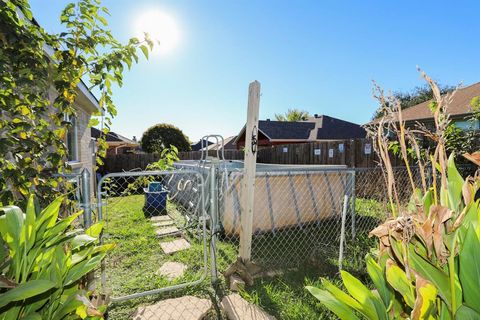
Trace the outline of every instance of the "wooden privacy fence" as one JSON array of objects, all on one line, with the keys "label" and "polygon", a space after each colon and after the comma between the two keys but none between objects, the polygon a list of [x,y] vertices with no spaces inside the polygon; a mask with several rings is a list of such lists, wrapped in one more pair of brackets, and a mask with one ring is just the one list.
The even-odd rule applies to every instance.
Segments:
[{"label": "wooden privacy fence", "polygon": [[[257,162],[262,163],[291,164],[321,164],[344,165],[351,167],[375,167],[378,162],[378,158],[375,154],[371,141],[367,139],[324,141],[298,144],[278,145],[258,150],[257,157]],[[105,165],[101,170],[105,172],[115,172],[128,171],[136,169],[145,169],[148,164],[159,159],[159,154],[145,154],[124,154],[109,156],[105,159]],[[244,160],[244,150],[225,150],[225,159],[230,160]],[[199,160],[201,156],[201,151],[190,151],[188,152],[180,152],[179,157],[183,160]],[[404,165],[397,157],[392,157],[392,162],[393,166]],[[209,156],[216,156],[217,151],[209,150]]]}]

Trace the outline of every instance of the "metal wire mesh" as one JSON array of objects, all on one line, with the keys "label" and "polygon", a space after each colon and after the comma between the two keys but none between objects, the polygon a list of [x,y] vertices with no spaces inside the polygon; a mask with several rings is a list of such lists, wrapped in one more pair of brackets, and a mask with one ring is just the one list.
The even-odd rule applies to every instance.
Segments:
[{"label": "metal wire mesh", "polygon": [[[104,261],[99,287],[104,294],[108,295],[113,303],[109,311],[111,318],[148,319],[155,313],[155,319],[187,319],[200,310],[210,310],[211,302],[200,297],[184,297],[180,300],[162,300],[159,305],[136,307],[152,301],[152,295],[165,293],[162,298],[169,297],[168,292],[178,291],[186,295],[189,287],[206,283],[208,267],[207,224],[204,208],[203,181],[203,177],[196,172],[182,171],[148,172],[110,174],[104,177],[99,185],[101,208],[100,217],[105,223],[102,239],[104,244],[116,244]],[[159,317],[158,312],[161,308],[163,316]]]}]

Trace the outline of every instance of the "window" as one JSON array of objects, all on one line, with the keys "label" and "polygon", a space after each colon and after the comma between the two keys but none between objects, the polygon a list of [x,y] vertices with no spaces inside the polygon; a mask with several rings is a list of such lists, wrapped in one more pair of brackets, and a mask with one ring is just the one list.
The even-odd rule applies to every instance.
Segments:
[{"label": "window", "polygon": [[455,126],[456,127],[463,130],[480,130],[479,121],[476,119],[473,120],[463,120],[453,121],[453,123]]},{"label": "window", "polygon": [[68,152],[68,161],[71,162],[79,161],[78,154],[78,139],[76,117],[72,116],[66,116],[66,117],[65,121],[71,124],[67,131],[66,140],[66,144]]}]

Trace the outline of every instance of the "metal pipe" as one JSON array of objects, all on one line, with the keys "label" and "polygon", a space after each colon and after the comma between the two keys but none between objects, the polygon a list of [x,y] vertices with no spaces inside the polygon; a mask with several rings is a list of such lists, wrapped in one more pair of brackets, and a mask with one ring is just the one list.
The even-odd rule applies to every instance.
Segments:
[{"label": "metal pipe", "polygon": [[339,253],[339,263],[338,261],[339,266],[339,270],[342,270],[343,254],[345,238],[345,226],[346,216],[348,205],[348,196],[349,195],[345,194],[342,214],[341,227],[341,235]]},{"label": "metal pipe", "polygon": [[90,182],[91,184],[90,177],[90,173],[87,168],[84,168],[81,173],[81,177],[82,199],[82,205],[84,212],[83,211],[84,223],[84,228],[86,229],[90,227],[92,223],[91,210],[91,197]]},{"label": "metal pipe", "polygon": [[210,224],[211,233],[211,282],[216,283],[218,279],[217,273],[216,262],[216,242],[218,226],[217,225],[218,221],[217,217],[218,211],[217,209],[218,205],[218,187],[216,184],[216,172],[217,162],[212,160],[212,164],[210,168],[210,209],[211,225]]}]

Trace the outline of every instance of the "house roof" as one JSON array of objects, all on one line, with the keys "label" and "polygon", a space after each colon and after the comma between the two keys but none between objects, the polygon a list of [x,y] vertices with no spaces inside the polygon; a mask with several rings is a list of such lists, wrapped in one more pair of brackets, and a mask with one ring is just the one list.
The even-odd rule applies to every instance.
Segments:
[{"label": "house roof", "polygon": [[310,135],[311,130],[315,128],[315,122],[295,122],[281,121],[259,120],[259,130],[267,136],[271,140],[291,140],[289,139],[301,140],[308,139]]},{"label": "house roof", "polygon": [[[294,140],[300,142],[304,141],[327,140],[358,138],[362,138],[366,136],[366,132],[360,125],[339,119],[324,115],[312,117],[305,121],[290,122],[288,121],[259,120],[259,131],[271,141],[283,141]],[[245,133],[245,125],[235,140],[238,142],[240,138]]]},{"label": "house roof", "polygon": [[202,146],[202,140],[204,140],[203,145],[210,145],[214,143],[210,141],[205,141],[205,139],[200,139],[197,143],[193,144],[191,144],[191,149],[192,151],[196,151],[201,150]]},{"label": "house roof", "polygon": [[[446,109],[447,113],[453,116],[458,115],[464,115],[472,112],[470,102],[473,98],[480,95],[480,82],[458,89],[453,98],[451,102]],[[429,100],[406,109],[402,110],[402,116],[405,121],[409,121],[422,120],[433,118],[429,105],[432,100]]]},{"label": "house roof", "polygon": [[[117,133],[111,131],[107,134],[106,138],[106,142],[108,143],[115,144],[127,144],[137,146],[140,144],[137,141],[127,138]],[[91,137],[95,139],[96,139],[100,138],[101,132],[99,129],[92,127],[91,130]]]},{"label": "house roof", "polygon": [[360,125],[339,119],[328,116],[323,115],[318,118],[321,123],[318,128],[317,133],[317,140],[349,139],[352,138],[362,138],[366,136],[366,131]]},{"label": "house roof", "polygon": [[[229,136],[231,137],[224,138],[224,148],[225,150],[230,149],[236,149],[235,142],[235,140],[237,136]],[[220,142],[217,146],[217,143],[212,143],[212,144],[208,146],[207,150],[217,150],[218,146],[219,148]]]}]

